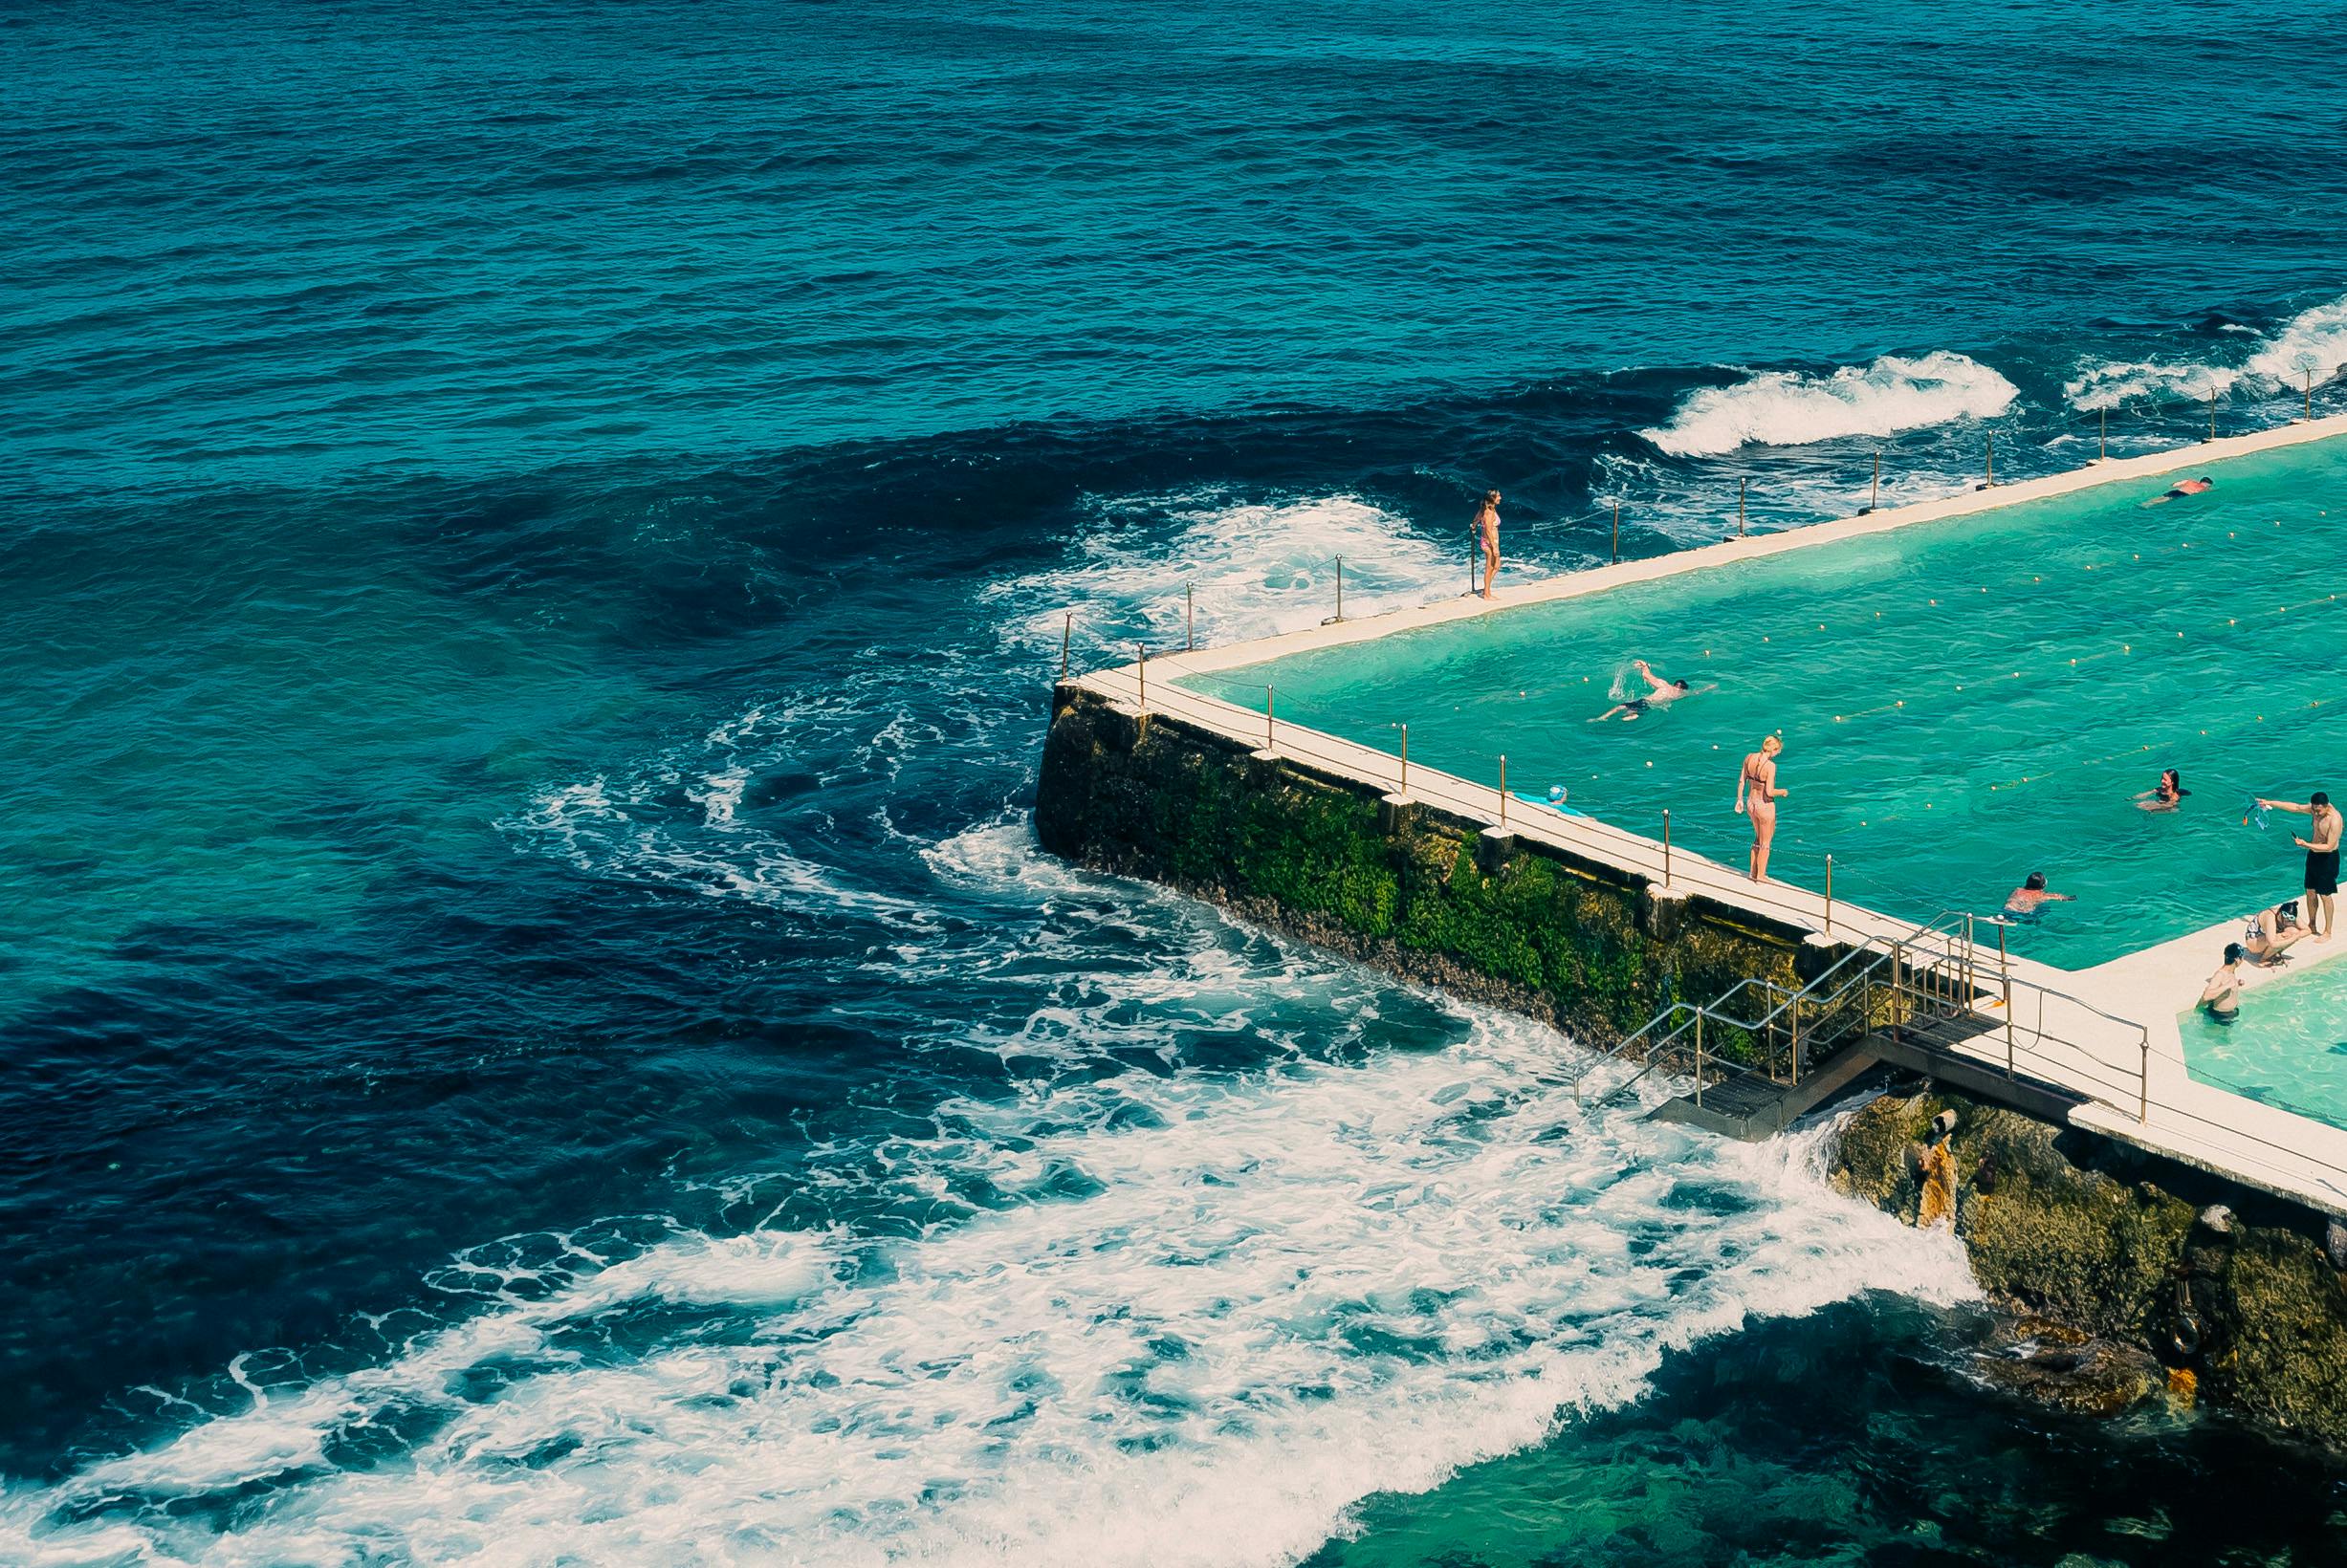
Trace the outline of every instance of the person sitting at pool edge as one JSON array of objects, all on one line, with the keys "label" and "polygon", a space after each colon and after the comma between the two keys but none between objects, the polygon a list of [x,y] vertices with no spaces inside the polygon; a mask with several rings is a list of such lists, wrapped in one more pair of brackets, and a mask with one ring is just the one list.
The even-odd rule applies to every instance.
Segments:
[{"label": "person sitting at pool edge", "polygon": [[2238,1013],[2242,985],[2237,967],[2243,955],[2241,945],[2227,944],[2224,951],[2223,962],[2204,987],[2198,1004],[2219,1021],[2230,1022]]},{"label": "person sitting at pool edge", "polygon": [[1648,682],[1650,689],[1647,695],[1629,699],[1594,718],[1590,722],[1603,722],[1619,714],[1626,722],[1634,720],[1647,711],[1665,706],[1687,694],[1690,685],[1685,679],[1667,680],[1655,674],[1646,660],[1634,660],[1634,669]]},{"label": "person sitting at pool edge", "polygon": [[2154,791],[2139,793],[2134,798],[2140,810],[2151,812],[2166,812],[2178,809],[2181,799],[2191,793],[2182,787],[2180,772],[2172,768],[2163,771]]},{"label": "person sitting at pool edge", "polygon": [[2262,967],[2270,967],[2280,963],[2289,948],[2309,934],[2300,920],[2299,900],[2290,900],[2251,916],[2245,931],[2242,945],[2248,957]]},{"label": "person sitting at pool edge", "polygon": [[2342,820],[2325,792],[2314,792],[2307,804],[2259,798],[2257,805],[2314,817],[2310,838],[2293,837],[2292,842],[2307,851],[2305,869],[2307,927],[2317,941],[2328,942],[2334,933],[2336,922],[2334,904],[2339,871]]},{"label": "person sitting at pool edge", "polygon": [[2213,488],[2213,479],[2204,476],[2199,478],[2189,478],[2176,482],[2167,491],[2143,503],[2147,507],[2205,492]]},{"label": "person sitting at pool edge", "polygon": [[2074,896],[2049,891],[2046,876],[2041,872],[2032,872],[2027,876],[2023,884],[2010,893],[2004,906],[2004,911],[2007,916],[2024,917],[2035,914],[2044,904],[2054,902],[2074,902]]}]

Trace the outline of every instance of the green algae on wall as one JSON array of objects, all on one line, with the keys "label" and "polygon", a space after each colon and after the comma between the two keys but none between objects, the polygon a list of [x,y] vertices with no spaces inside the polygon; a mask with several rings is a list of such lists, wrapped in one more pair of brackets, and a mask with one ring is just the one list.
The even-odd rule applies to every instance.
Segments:
[{"label": "green algae on wall", "polygon": [[1954,1226],[1982,1287],[2032,1316],[2149,1354],[2170,1368],[2190,1373],[2203,1398],[2296,1436],[2347,1451],[2347,1280],[2313,1236],[2288,1223],[2249,1224],[2224,1210],[2202,1211],[2143,1173],[2169,1175],[2132,1150],[1963,1096],[1881,1096],[1853,1113],[1841,1129],[1830,1170],[1834,1186],[1914,1223],[1919,1196],[1918,1157],[1936,1115],[1956,1113],[1949,1140],[1959,1182]]},{"label": "green algae on wall", "polygon": [[1643,878],[1538,844],[1485,845],[1485,826],[1415,805],[1398,811],[1381,805],[1375,786],[1321,776],[1207,731],[1152,715],[1148,724],[1072,685],[1058,691],[1038,792],[1036,829],[1044,847],[1083,865],[1157,880],[1261,922],[1393,971],[1562,1022],[1592,1041],[1612,1040],[1680,997],[1708,1000],[1748,976],[1793,984],[1802,930],[1773,930],[1696,899],[1658,911]]}]

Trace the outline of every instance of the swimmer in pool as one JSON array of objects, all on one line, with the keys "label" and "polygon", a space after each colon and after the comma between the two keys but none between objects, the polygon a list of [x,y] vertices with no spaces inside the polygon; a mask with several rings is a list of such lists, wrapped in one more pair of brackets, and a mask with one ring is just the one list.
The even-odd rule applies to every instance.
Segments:
[{"label": "swimmer in pool", "polygon": [[2141,504],[2146,507],[2163,504],[2170,501],[2203,493],[2213,488],[2213,479],[2204,476],[2178,481],[2165,492]]},{"label": "swimmer in pool", "polygon": [[2191,793],[2182,788],[2180,773],[2174,769],[2163,770],[2154,791],[2139,793],[2134,798],[2139,810],[2150,812],[2170,812],[2179,809],[2182,798]]},{"label": "swimmer in pool", "polygon": [[2036,914],[2045,904],[2055,902],[2074,902],[2074,896],[2049,891],[2046,876],[2041,872],[2031,872],[2025,880],[2024,883],[2010,893],[2004,906],[2004,914],[2015,917],[2028,917]]},{"label": "swimmer in pool", "polygon": [[1635,720],[1645,713],[1664,707],[1688,693],[1690,688],[1687,680],[1667,680],[1655,674],[1645,660],[1634,661],[1634,669],[1648,683],[1650,689],[1646,695],[1629,699],[1594,718],[1590,722],[1603,722],[1618,715],[1626,722]]},{"label": "swimmer in pool", "polygon": [[2230,1022],[2238,1013],[2242,985],[2237,967],[2244,954],[2238,943],[2226,945],[2222,963],[2206,984],[2197,1003],[2219,1021]]},{"label": "swimmer in pool", "polygon": [[2299,914],[2299,901],[2291,899],[2250,917],[2244,932],[2242,946],[2246,955],[2261,967],[2271,967],[2282,963],[2289,948],[2308,935]]}]

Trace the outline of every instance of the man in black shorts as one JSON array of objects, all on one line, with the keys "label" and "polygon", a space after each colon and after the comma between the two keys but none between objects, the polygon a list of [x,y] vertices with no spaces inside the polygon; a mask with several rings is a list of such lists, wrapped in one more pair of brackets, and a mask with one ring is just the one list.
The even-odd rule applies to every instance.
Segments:
[{"label": "man in black shorts", "polygon": [[2337,889],[2342,828],[2341,815],[2324,792],[2315,792],[2307,804],[2260,799],[2259,805],[2314,817],[2309,837],[2293,838],[2293,842],[2307,851],[2305,876],[2307,926],[2314,940],[2326,942],[2333,936],[2336,919],[2333,901]]}]

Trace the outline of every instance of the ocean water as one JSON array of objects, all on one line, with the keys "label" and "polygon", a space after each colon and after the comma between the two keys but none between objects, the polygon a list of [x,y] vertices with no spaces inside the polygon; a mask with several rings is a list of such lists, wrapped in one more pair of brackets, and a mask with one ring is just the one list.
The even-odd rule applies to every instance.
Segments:
[{"label": "ocean water", "polygon": [[[2347,441],[2330,440],[2208,464],[2209,491],[2167,501],[2170,477],[2133,480],[1571,599],[1557,599],[1175,680],[1259,714],[1271,689],[1276,719],[1341,735],[1397,758],[1406,722],[1413,762],[1495,788],[1503,753],[1516,792],[1541,800],[1561,785],[1571,809],[1657,839],[1668,808],[1674,844],[1740,866],[1752,836],[1733,808],[1736,773],[1765,734],[1781,735],[1782,805],[1770,878],[1819,892],[1831,854],[1838,896],[1922,925],[1955,909],[1990,917],[2032,871],[2071,897],[2005,933],[2016,950],[2072,968],[2100,963],[2270,904],[2304,882],[2287,816],[2257,809],[2259,798],[2301,799],[2341,775],[2339,684],[2347,669],[2336,561],[2347,542]],[[1688,684],[1688,696],[1625,722],[1617,705],[1650,691],[1635,660]],[[2173,767],[2188,792],[2178,811],[2148,814],[2137,803]]]},{"label": "ocean water", "polygon": [[1994,435],[2001,474],[2073,466],[2108,423],[2115,450],[2227,430],[2343,405],[2346,179],[2324,8],[1823,8],[967,7],[19,6],[0,17],[10,288],[0,294],[0,1562],[975,1561],[2267,1561],[2336,1536],[2340,1472],[2200,1418],[2063,1422],[1984,1392],[1967,1359],[1980,1310],[1952,1248],[1831,1196],[1809,1141],[1746,1150],[1557,1099],[1572,1045],[1039,855],[1026,812],[1065,615],[1083,661],[1181,626],[1222,640],[1316,621],[1342,556],[1349,599],[1415,603],[1459,582],[1466,496],[1497,483],[1525,569],[1561,571],[1603,553],[1611,499],[1639,551],[1715,536],[1742,477],[1760,527],[1846,509],[1882,448],[1886,501],[1965,486]]}]

